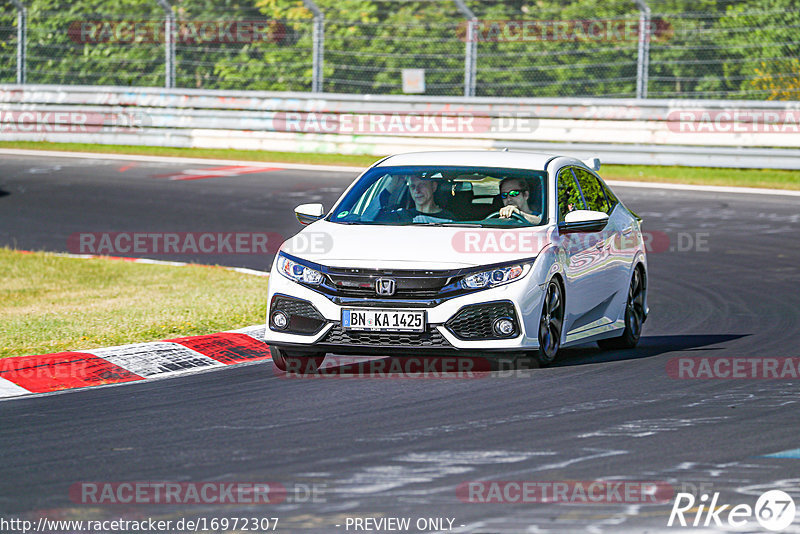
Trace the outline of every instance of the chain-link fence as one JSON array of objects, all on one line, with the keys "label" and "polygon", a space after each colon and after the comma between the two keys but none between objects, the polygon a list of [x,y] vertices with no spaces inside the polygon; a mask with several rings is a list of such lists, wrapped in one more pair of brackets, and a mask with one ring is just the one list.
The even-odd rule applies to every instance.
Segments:
[{"label": "chain-link fence", "polygon": [[716,98],[800,100],[800,5],[797,0],[606,0],[469,1],[451,0],[91,0],[0,0],[0,83],[69,84],[176,87],[181,88],[332,92],[366,94],[401,94],[405,91],[447,96]]}]

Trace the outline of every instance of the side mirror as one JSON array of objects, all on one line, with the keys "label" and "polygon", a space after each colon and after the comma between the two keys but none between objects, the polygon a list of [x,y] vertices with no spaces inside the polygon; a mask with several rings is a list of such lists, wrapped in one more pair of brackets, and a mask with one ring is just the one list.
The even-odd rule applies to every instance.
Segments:
[{"label": "side mirror", "polygon": [[305,204],[297,206],[294,211],[299,222],[304,225],[307,225],[321,219],[324,215],[324,208],[322,204],[318,203],[311,204]]},{"label": "side mirror", "polygon": [[560,230],[567,231],[592,232],[601,230],[607,225],[609,217],[606,213],[597,211],[587,210],[575,210],[565,215],[565,220],[558,224]]},{"label": "side mirror", "polygon": [[601,166],[601,162],[599,158],[595,157],[594,158],[590,158],[582,161],[587,167],[595,171],[596,172],[600,170]]}]

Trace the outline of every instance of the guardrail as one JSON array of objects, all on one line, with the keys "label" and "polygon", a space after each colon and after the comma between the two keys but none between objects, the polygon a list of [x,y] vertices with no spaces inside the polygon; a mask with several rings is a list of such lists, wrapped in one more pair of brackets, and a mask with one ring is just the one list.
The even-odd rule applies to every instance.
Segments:
[{"label": "guardrail", "polygon": [[71,86],[0,85],[0,140],[16,140],[162,146],[382,155],[404,151],[446,149],[514,149],[563,153],[583,158],[596,155],[606,163],[800,169],[800,102],[772,102],[696,100],[455,98],[437,97],[218,91],[179,89]]}]

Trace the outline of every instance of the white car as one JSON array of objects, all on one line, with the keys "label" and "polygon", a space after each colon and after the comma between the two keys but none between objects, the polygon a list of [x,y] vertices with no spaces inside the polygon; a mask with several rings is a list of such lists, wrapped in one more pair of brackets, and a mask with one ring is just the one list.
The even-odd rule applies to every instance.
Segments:
[{"label": "white car", "polygon": [[322,204],[298,205],[294,213],[307,228],[283,244],[275,259],[269,280],[266,338],[275,365],[281,370],[318,368],[327,353],[399,356],[502,356],[535,358],[543,367],[554,361],[560,348],[596,340],[602,348],[633,348],[638,342],[647,313],[647,259],[639,218],[624,206],[597,174],[599,159],[585,163],[574,158],[542,154],[499,151],[456,151],[400,154],[380,160],[356,179],[326,215]]}]

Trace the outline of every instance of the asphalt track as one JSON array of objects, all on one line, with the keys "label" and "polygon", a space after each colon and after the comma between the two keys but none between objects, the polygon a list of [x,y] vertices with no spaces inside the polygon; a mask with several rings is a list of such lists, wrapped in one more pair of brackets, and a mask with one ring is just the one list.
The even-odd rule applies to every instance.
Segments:
[{"label": "asphalt track", "polygon": [[[720,492],[720,503],[754,505],[758,495],[767,489],[784,489],[800,504],[800,453],[774,459],[763,455],[800,448],[800,380],[693,380],[669,378],[667,360],[682,356],[799,357],[800,211],[797,198],[615,188],[624,203],[644,217],[647,230],[665,232],[671,244],[650,255],[650,315],[638,350],[602,352],[591,346],[566,351],[558,366],[470,379],[289,379],[265,363],[159,381],[86,390],[0,402],[0,517],[92,519],[123,517],[179,518],[252,516],[280,518],[278,532],[345,532],[346,517],[451,517],[458,532],[622,532],[691,530],[665,528],[672,504],[490,504],[461,502],[455,489],[467,480],[553,481],[606,479],[667,482],[676,490]],[[181,165],[42,158],[3,157],[0,161],[0,243],[23,249],[66,250],[67,237],[74,232],[127,231],[269,231],[291,236],[299,227],[290,210],[298,203],[320,201],[329,206],[354,176],[347,173],[278,171],[175,182],[162,176],[187,170]],[[148,481],[276,481],[289,489],[317,483],[316,503],[297,497],[271,505],[87,505],[70,500],[69,486],[80,481]],[[272,258],[252,255],[160,257],[265,269]],[[800,532],[800,517],[786,532]],[[762,531],[753,519],[747,531]]]}]

